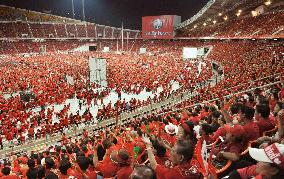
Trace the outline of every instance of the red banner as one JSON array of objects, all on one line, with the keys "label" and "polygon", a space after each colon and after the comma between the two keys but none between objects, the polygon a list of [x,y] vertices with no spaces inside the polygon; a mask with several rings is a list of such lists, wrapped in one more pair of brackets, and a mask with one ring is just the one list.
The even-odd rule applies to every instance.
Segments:
[{"label": "red banner", "polygon": [[142,38],[145,39],[172,39],[174,36],[174,16],[172,15],[164,15],[162,16],[152,16],[142,17]]}]

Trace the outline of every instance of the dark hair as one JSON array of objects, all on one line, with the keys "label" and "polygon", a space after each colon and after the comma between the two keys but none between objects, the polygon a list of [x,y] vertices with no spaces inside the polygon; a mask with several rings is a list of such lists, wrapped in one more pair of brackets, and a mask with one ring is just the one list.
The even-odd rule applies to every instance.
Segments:
[{"label": "dark hair", "polygon": [[112,139],[112,143],[116,145],[117,143],[118,142],[116,137],[113,137]]},{"label": "dark hair", "polygon": [[59,169],[62,174],[67,175],[67,171],[70,167],[71,169],[71,163],[67,160],[63,159],[65,160],[61,160],[59,164]]},{"label": "dark hair", "polygon": [[111,147],[111,141],[108,139],[104,139],[102,142],[102,144],[105,150],[106,149],[107,149]]},{"label": "dark hair", "polygon": [[104,156],[106,152],[106,148],[105,150],[104,148],[100,143],[98,146],[97,153],[99,162],[100,161],[102,161]]},{"label": "dark hair", "polygon": [[255,111],[254,108],[252,108],[244,105],[241,107],[241,111],[244,115],[246,119],[251,120],[253,119]]},{"label": "dark hair", "polygon": [[137,166],[133,169],[137,171],[138,176],[133,176],[132,179],[155,179],[157,178],[156,173],[152,168],[146,165],[139,165],[141,166]]},{"label": "dark hair", "polygon": [[203,123],[201,126],[202,129],[205,133],[207,135],[211,134],[213,131],[213,129],[211,125],[206,123]]},{"label": "dark hair", "polygon": [[159,144],[158,140],[153,140],[152,143],[154,148],[157,152],[157,154],[156,155],[160,157],[164,157],[166,153],[166,148],[163,146]]},{"label": "dark hair", "polygon": [[11,170],[11,168],[9,167],[4,167],[2,170],[3,175],[7,176],[8,175],[10,174]]},{"label": "dark hair", "polygon": [[194,148],[191,142],[187,140],[177,140],[176,144],[177,146],[177,151],[176,149],[177,154],[185,156],[184,157],[184,161],[186,162],[190,162],[193,156],[194,150]]},{"label": "dark hair", "polygon": [[40,179],[44,178],[45,176],[45,167],[44,167],[41,165],[40,164],[37,168],[37,172],[38,176],[36,176]]},{"label": "dark hair", "polygon": [[194,143],[192,144],[196,144],[197,140],[196,136],[194,132],[194,123],[191,121],[187,121],[183,123],[185,124],[189,127],[190,131],[188,131],[184,130],[185,134],[189,136],[189,139]]},{"label": "dark hair", "polygon": [[34,159],[29,159],[27,163],[28,167],[30,168],[34,168],[35,167],[35,163]]},{"label": "dark hair", "polygon": [[58,154],[61,150],[61,146],[56,146],[55,148],[57,153],[58,151]]},{"label": "dark hair", "polygon": [[67,149],[67,153],[70,154],[74,153],[73,152],[73,151],[72,147],[69,146],[65,149]]},{"label": "dark hair", "polygon": [[85,145],[84,145],[81,147],[83,152],[86,153],[88,152],[88,147]]},{"label": "dark hair", "polygon": [[88,158],[89,162],[90,165],[93,166],[94,166],[93,160],[94,156],[94,154],[89,154],[87,158]]},{"label": "dark hair", "polygon": [[272,96],[277,100],[279,100],[278,92],[272,92]]},{"label": "dark hair", "polygon": [[51,172],[50,172],[43,178],[48,179],[59,179],[57,175],[55,173]]},{"label": "dark hair", "polygon": [[37,179],[38,172],[37,169],[33,168],[29,168],[26,174],[27,178],[30,179]]},{"label": "dark hair", "polygon": [[282,168],[277,165],[273,163],[270,163],[270,166],[278,169],[278,173],[272,176],[271,179],[283,179],[284,177],[284,172],[283,168]]},{"label": "dark hair", "polygon": [[142,132],[141,128],[137,128],[137,133],[139,137],[142,137],[143,132]]},{"label": "dark hair", "polygon": [[258,102],[259,100],[259,104],[264,104],[269,105],[269,102],[267,98],[263,97],[259,97]]},{"label": "dark hair", "polygon": [[55,164],[53,159],[50,157],[46,157],[45,160],[46,168],[49,169],[53,168]]},{"label": "dark hair", "polygon": [[204,106],[205,113],[206,112],[208,112],[209,111],[209,107],[208,106]]},{"label": "dark hair", "polygon": [[89,165],[89,161],[87,157],[83,156],[79,156],[77,159],[77,162],[80,168],[80,169],[84,171],[88,169]]},{"label": "dark hair", "polygon": [[238,104],[233,104],[230,108],[231,113],[233,114],[237,114],[238,113],[240,109],[240,105],[237,103]]},{"label": "dark hair", "polygon": [[259,104],[257,105],[256,106],[256,112],[260,114],[262,117],[263,118],[268,118],[270,114],[270,109],[268,105],[264,104]]},{"label": "dark hair", "polygon": [[215,111],[212,112],[212,117],[219,119],[218,118],[220,117],[221,113],[220,112],[215,110]]}]

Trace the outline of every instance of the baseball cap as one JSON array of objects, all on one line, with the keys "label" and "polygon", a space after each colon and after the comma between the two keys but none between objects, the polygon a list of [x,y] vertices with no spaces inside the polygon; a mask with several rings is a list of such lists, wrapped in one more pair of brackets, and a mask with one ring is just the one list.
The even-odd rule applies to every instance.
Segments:
[{"label": "baseball cap", "polygon": [[272,163],[273,163],[284,169],[284,146],[283,144],[275,143],[273,144],[268,146],[263,149],[251,148],[249,146],[249,153],[251,157],[257,161],[261,162]]}]

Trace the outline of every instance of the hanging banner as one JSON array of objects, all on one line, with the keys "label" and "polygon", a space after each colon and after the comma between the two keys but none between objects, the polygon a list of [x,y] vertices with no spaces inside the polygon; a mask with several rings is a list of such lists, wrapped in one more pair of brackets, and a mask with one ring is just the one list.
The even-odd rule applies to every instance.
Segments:
[{"label": "hanging banner", "polygon": [[145,39],[172,39],[174,36],[174,26],[175,16],[173,15],[164,15],[160,16],[152,16],[142,17],[142,38]]}]

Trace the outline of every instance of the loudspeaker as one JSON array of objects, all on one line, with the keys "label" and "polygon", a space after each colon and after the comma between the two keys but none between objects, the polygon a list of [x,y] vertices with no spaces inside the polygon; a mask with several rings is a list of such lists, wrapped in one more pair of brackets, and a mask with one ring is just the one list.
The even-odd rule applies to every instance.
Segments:
[{"label": "loudspeaker", "polygon": [[97,51],[97,46],[89,46],[89,51]]}]

